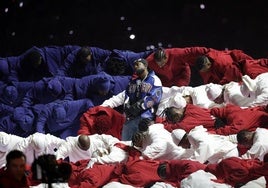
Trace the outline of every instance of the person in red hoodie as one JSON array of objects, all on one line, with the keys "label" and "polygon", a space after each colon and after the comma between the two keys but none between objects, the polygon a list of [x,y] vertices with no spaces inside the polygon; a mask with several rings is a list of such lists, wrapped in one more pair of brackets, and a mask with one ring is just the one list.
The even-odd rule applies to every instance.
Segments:
[{"label": "person in red hoodie", "polygon": [[217,50],[210,48],[208,52],[196,58],[195,65],[194,64],[195,67],[199,72],[204,84],[208,84],[211,83],[224,85],[232,81],[238,82],[242,80],[243,70],[242,72],[242,67],[241,63],[243,63],[242,59],[243,60],[247,59],[252,60],[253,58],[243,52],[244,51],[238,50],[222,50],[224,51]]},{"label": "person in red hoodie", "polygon": [[0,171],[0,187],[3,188],[28,188],[31,184],[31,174],[30,167],[26,165],[26,157],[24,153],[18,150],[12,150],[7,154],[6,159],[6,167],[1,168]]},{"label": "person in red hoodie", "polygon": [[162,85],[166,87],[177,86],[187,86],[190,84],[191,74],[191,64],[193,64],[194,60],[199,56],[206,53],[208,49],[204,47],[199,47],[177,48],[171,48],[165,49],[160,47],[153,53],[146,58],[147,59],[149,68],[155,71],[156,75],[159,77],[162,82]]},{"label": "person in red hoodie", "polygon": [[[267,183],[268,177],[268,170],[267,172],[268,164],[268,155],[266,154],[264,158],[264,162],[257,159],[243,159],[236,157],[231,157],[224,159],[220,162],[217,164],[208,164],[205,170],[207,172],[209,172],[213,174],[217,177],[217,180],[212,180],[221,183],[226,183],[232,186],[236,187],[240,187],[250,181],[257,179],[262,176],[264,176]],[[267,184],[266,187],[268,187]]]},{"label": "person in red hoodie", "polygon": [[211,116],[210,111],[209,109],[203,108],[200,107],[192,104],[186,104],[186,106],[182,108],[174,107],[174,106],[166,108],[163,113],[164,117],[157,117],[156,120],[157,123],[162,123],[164,124],[164,128],[168,130],[169,132],[173,132],[171,131],[179,128],[185,130],[187,133],[195,127],[199,125],[202,125],[210,131],[211,130],[215,130],[215,126],[216,120]]},{"label": "person in red hoodie", "polygon": [[230,104],[229,104],[224,107],[220,108],[214,107],[216,108],[212,108],[210,112],[212,116],[216,117],[224,123],[214,131],[216,134],[225,135],[236,134],[240,131],[244,129],[251,131],[255,131],[257,127],[268,128],[268,112],[267,107],[266,105],[262,106],[246,108],[244,109],[238,106]]},{"label": "person in red hoodie", "polygon": [[101,106],[96,106],[92,108],[91,108],[84,113],[83,114],[80,119],[80,129],[78,130],[78,134],[92,135],[93,134],[104,134],[111,135],[121,140],[121,134],[123,125],[126,119],[123,115],[114,109],[112,108]]},{"label": "person in red hoodie", "polygon": [[251,79],[255,79],[260,74],[268,72],[268,58],[262,58],[258,59],[247,59],[240,62],[242,65],[243,74],[246,75],[250,76]]}]

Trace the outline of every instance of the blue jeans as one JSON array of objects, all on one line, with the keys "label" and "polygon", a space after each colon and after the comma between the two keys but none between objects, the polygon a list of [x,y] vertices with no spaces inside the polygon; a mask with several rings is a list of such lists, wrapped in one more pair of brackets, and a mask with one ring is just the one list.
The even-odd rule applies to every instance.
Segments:
[{"label": "blue jeans", "polygon": [[122,141],[130,141],[132,140],[132,136],[138,131],[138,125],[141,119],[141,117],[139,116],[131,120],[126,121],[124,125],[123,124],[122,135]]}]

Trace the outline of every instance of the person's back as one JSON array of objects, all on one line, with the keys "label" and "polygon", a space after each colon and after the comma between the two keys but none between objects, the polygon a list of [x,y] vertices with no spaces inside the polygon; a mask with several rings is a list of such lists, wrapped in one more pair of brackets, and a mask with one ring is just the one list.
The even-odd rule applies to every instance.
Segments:
[{"label": "person's back", "polygon": [[0,138],[1,136],[0,145],[0,154],[1,152],[0,159],[0,167],[3,167],[5,165],[6,161],[6,156],[11,150],[15,149],[16,144],[22,141],[23,139],[22,137],[11,134],[8,134],[4,132],[0,132]]},{"label": "person's back", "polygon": [[193,154],[190,159],[192,160],[196,160],[202,163],[218,163],[221,159],[233,156],[238,157],[237,143],[236,145],[223,136],[221,135],[212,134],[208,133],[206,129],[201,125],[196,127],[189,132],[187,136],[191,144],[191,148],[195,151]]},{"label": "person's back", "polygon": [[36,131],[42,133],[49,133],[53,135],[64,139],[69,136],[73,136],[77,135],[77,132],[79,128],[79,120],[82,114],[88,110],[89,108],[93,107],[92,101],[89,99],[79,99],[81,100],[65,101],[56,101],[46,104],[42,110],[42,112],[38,115],[36,123]]},{"label": "person's back", "polygon": [[102,71],[103,71],[103,69],[102,65],[107,57],[111,54],[111,51],[109,50],[99,48],[97,47],[83,46],[78,48],[71,53],[65,58],[64,62],[59,68],[57,75],[77,78],[81,78],[85,76],[90,75],[96,74]]},{"label": "person's back", "polygon": [[74,137],[67,137],[66,139],[66,143],[61,145],[57,151],[56,150],[56,155],[57,159],[64,159],[69,156],[69,161],[71,162],[75,162],[82,159],[90,159],[94,153],[95,153],[102,149],[106,149],[109,146],[113,145],[119,141],[118,139],[109,135],[105,135],[103,134],[101,135],[96,134],[92,135],[81,135]]}]

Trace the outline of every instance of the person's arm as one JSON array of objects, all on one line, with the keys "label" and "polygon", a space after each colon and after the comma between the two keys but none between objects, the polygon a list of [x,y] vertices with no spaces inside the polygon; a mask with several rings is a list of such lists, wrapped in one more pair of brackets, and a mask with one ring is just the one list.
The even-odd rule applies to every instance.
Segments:
[{"label": "person's arm", "polygon": [[241,121],[238,119],[234,119],[233,122],[230,123],[225,125],[222,127],[218,128],[215,130],[216,134],[225,135],[237,134],[240,130],[245,129],[247,128],[244,126],[245,122]]},{"label": "person's arm", "polygon": [[94,128],[94,121],[96,117],[96,111],[95,109],[99,107],[93,107],[89,109],[85,112],[84,112],[80,118],[80,127],[78,131],[78,135],[82,134],[87,135],[89,135],[96,134],[96,130]]},{"label": "person's arm", "polygon": [[67,140],[62,144],[61,145],[55,153],[56,158],[57,160],[62,159],[64,159],[69,156],[70,152],[72,151],[72,147],[73,147],[71,143],[70,142],[74,140]]},{"label": "person's arm", "polygon": [[167,142],[163,140],[156,140],[158,139],[154,140],[152,144],[145,146],[145,148],[142,152],[142,155],[146,157],[146,158],[153,159],[158,159],[160,158],[168,152],[169,151],[166,151],[167,146]]},{"label": "person's arm", "polygon": [[14,107],[4,104],[0,103],[0,114],[13,114],[14,110]]},{"label": "person's arm", "polygon": [[109,154],[105,154],[101,156],[97,156],[93,158],[90,159],[90,165],[93,165],[94,163],[101,164],[109,164],[120,163],[126,160],[128,156],[127,154],[128,153],[123,150],[115,146],[113,146],[108,150],[110,150]]},{"label": "person's arm", "polygon": [[48,107],[44,106],[44,108],[40,113],[38,116],[36,126],[36,132],[43,133],[45,134],[46,133],[45,130],[46,123],[49,117],[49,112]]},{"label": "person's arm", "polygon": [[224,107],[215,107],[210,109],[210,114],[218,118],[225,118],[226,114],[226,108]]},{"label": "person's arm", "polygon": [[44,140],[45,143],[41,143],[41,144],[46,146],[45,150],[46,149],[49,150],[58,149],[61,145],[65,143],[65,140],[57,137],[53,135],[49,134],[45,134],[37,132],[33,134],[33,138],[32,141],[37,148],[43,148],[39,146],[40,144],[40,138],[43,137],[42,141]]},{"label": "person's arm", "polygon": [[250,105],[252,107],[264,105],[268,100],[268,88],[262,88],[261,90],[261,94],[256,96],[256,99],[251,102]]},{"label": "person's arm", "polygon": [[101,106],[113,108],[117,107],[121,105],[123,105],[125,97],[125,90],[120,93],[114,96],[109,99],[105,100],[101,105]]},{"label": "person's arm", "polygon": [[244,154],[241,157],[241,158],[246,159],[253,159],[257,158],[262,161],[263,160],[263,156],[267,153],[267,149],[268,149],[266,145],[259,143],[254,143],[250,149]]},{"label": "person's arm", "polygon": [[80,49],[80,48],[76,50],[75,50],[68,55],[65,59],[63,64],[58,68],[60,69],[58,69],[56,74],[59,76],[72,76],[72,74],[70,72],[71,67],[75,62],[76,64],[76,57],[77,53]]},{"label": "person's arm", "polygon": [[20,61],[18,57],[13,56],[11,57],[7,57],[6,60],[7,65],[8,63],[9,70],[9,74],[7,79],[9,82],[16,81],[16,82],[20,81],[19,78],[18,71],[19,67],[19,63]]},{"label": "person's arm", "polygon": [[176,84],[174,85],[179,86],[188,86],[190,82],[191,74],[191,69],[189,65],[190,64],[185,63],[181,65],[182,67],[182,68],[180,71],[179,70],[177,75],[174,75],[174,80],[177,80]]},{"label": "person's arm", "polygon": [[223,73],[223,77],[221,78],[220,79],[219,84],[223,85],[226,84],[230,83],[231,81],[240,82],[242,79],[242,73],[240,69],[239,71],[239,68],[234,64],[229,64],[231,65],[224,66],[224,69],[221,65],[220,68],[222,69],[218,71],[221,71]]},{"label": "person's arm", "polygon": [[119,138],[118,140],[117,138],[110,135],[102,134],[101,133],[100,138],[109,148],[113,147],[115,143],[119,142]]}]

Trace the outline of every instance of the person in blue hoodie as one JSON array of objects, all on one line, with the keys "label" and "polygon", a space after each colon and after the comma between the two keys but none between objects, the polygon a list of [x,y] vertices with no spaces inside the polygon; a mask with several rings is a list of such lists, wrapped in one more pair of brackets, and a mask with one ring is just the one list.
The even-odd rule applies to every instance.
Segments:
[{"label": "person in blue hoodie", "polygon": [[84,77],[77,81],[75,85],[76,98],[78,99],[85,98],[90,98],[95,106],[100,105],[100,104],[114,95],[116,95],[121,92],[125,90],[128,85],[129,81],[131,80],[131,76],[112,76],[103,72],[101,72],[101,73]]},{"label": "person in blue hoodie", "polygon": [[0,104],[4,104],[13,107],[17,107],[22,105],[22,101],[27,92],[34,86],[34,82],[17,82],[13,81],[8,84],[1,82],[0,85]]},{"label": "person in blue hoodie", "polygon": [[36,127],[36,132],[45,133],[45,134],[49,133],[53,135],[61,138],[64,139],[69,136],[76,136],[80,126],[80,118],[84,112],[85,112],[90,108],[94,106],[90,99],[81,99],[79,100],[68,101],[60,100],[56,101],[46,104],[40,112],[40,113],[37,118]]},{"label": "person in blue hoodie", "polygon": [[36,82],[35,82],[33,87],[27,91],[22,101],[22,105],[23,107],[27,107],[32,106],[36,104],[46,104],[59,99],[62,100],[73,100],[72,90],[64,90],[62,87],[61,82],[53,77],[50,77],[46,78],[46,77],[41,80]]},{"label": "person in blue hoodie", "polygon": [[18,108],[14,108],[13,113],[4,117],[0,118],[0,131],[4,132],[8,134],[12,134],[23,137],[26,137],[34,133],[35,132],[35,128],[34,124],[36,116],[32,110],[33,109],[21,107],[16,107]]},{"label": "person in blue hoodie", "polygon": [[60,67],[57,73],[57,75],[77,78],[81,78],[85,76],[96,74],[102,71],[102,65],[105,60],[111,53],[111,52],[112,51],[103,49],[96,47],[83,46],[75,50],[67,56],[64,62]]},{"label": "person in blue hoodie", "polygon": [[4,58],[0,57],[0,80],[4,82],[4,83],[8,83],[9,81],[10,74],[10,70],[9,65],[6,58]]},{"label": "person in blue hoodie", "polygon": [[73,51],[80,47],[78,46],[67,45],[65,46],[46,46],[41,48],[34,46],[23,53],[17,56],[6,57],[10,70],[9,81],[37,81],[45,77],[49,77],[54,76],[57,74],[59,67],[63,64],[65,59]]},{"label": "person in blue hoodie", "polygon": [[111,75],[133,75],[134,71],[134,61],[140,58],[146,59],[153,51],[154,50],[149,50],[141,52],[136,52],[129,50],[125,50],[113,49],[112,52],[106,60],[104,61],[103,66],[103,71],[104,71]]}]

